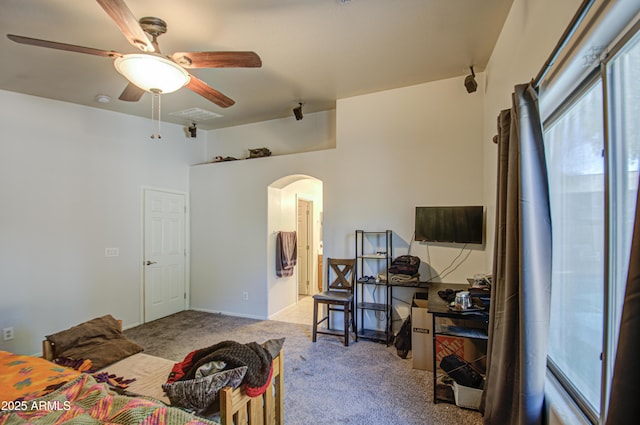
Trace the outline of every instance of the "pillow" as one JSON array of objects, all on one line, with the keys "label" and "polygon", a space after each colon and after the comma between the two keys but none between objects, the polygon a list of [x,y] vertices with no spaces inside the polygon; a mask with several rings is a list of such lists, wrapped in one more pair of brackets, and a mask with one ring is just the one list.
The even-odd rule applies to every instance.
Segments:
[{"label": "pillow", "polygon": [[212,414],[219,411],[219,399],[218,394],[221,389],[227,386],[231,387],[235,389],[241,384],[247,370],[247,366],[242,366],[237,368],[222,371],[200,378],[173,382],[163,384],[162,387],[169,399],[172,405],[188,409],[193,411],[198,415],[204,416]]},{"label": "pillow", "polygon": [[101,369],[106,366],[137,353],[143,351],[143,347],[126,338],[122,333],[120,323],[109,314],[83,323],[46,337],[53,345],[56,358],[64,357],[76,360],[83,360],[90,359],[95,369]]}]

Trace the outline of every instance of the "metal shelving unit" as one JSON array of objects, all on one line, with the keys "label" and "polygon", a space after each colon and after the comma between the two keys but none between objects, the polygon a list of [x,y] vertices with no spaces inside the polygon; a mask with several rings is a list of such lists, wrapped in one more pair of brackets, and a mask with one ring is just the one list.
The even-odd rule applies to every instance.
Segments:
[{"label": "metal shelving unit", "polygon": [[[370,231],[356,230],[356,283],[354,293],[355,297],[357,330],[356,339],[360,338],[384,343],[388,345],[393,337],[392,329],[391,304],[391,289],[388,283],[388,271],[393,257],[392,236],[392,230],[378,231]],[[385,279],[377,279],[379,274],[384,274]],[[364,326],[372,322],[379,326]]]},{"label": "metal shelving unit", "polygon": [[[433,343],[433,386],[434,390],[433,399],[435,404],[439,401],[455,402],[456,401],[442,398],[438,395],[439,381],[445,374],[439,367],[437,363],[438,336],[451,336],[466,339],[484,341],[488,341],[488,333],[489,313],[486,311],[467,311],[469,312],[451,310],[448,304],[438,296],[437,292],[442,289],[460,287],[460,289],[465,289],[467,285],[449,284],[440,283],[438,284],[432,284],[429,289],[429,299],[428,312],[432,315]],[[482,360],[486,360],[486,351],[477,353],[478,357],[471,359],[466,359],[474,367],[479,370],[482,369],[479,364]],[[480,371],[484,374],[484,370]]]}]

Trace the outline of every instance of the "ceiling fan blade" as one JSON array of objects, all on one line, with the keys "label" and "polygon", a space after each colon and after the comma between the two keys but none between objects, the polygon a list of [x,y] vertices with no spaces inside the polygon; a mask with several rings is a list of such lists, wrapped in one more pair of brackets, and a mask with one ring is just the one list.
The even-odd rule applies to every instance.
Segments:
[{"label": "ceiling fan blade", "polygon": [[185,86],[194,92],[204,97],[210,101],[223,108],[226,108],[231,106],[236,102],[223,94],[216,90],[211,87],[207,84],[201,80],[191,75],[190,82]]},{"label": "ceiling fan blade", "polygon": [[11,34],[7,34],[7,38],[18,43],[67,51],[82,53],[113,58],[123,56],[119,53],[114,51],[108,51],[92,48],[68,44],[38,39]]},{"label": "ceiling fan blade", "polygon": [[118,98],[123,101],[135,102],[139,100],[145,92],[144,90],[133,84],[129,83]]},{"label": "ceiling fan blade", "polygon": [[261,67],[262,63],[261,58],[254,52],[177,52],[172,55],[174,61],[186,68],[211,68],[234,67]]},{"label": "ceiling fan blade", "polygon": [[154,52],[155,48],[140,25],[138,21],[123,0],[96,0],[100,5],[113,20],[131,44],[136,47],[145,52]]}]

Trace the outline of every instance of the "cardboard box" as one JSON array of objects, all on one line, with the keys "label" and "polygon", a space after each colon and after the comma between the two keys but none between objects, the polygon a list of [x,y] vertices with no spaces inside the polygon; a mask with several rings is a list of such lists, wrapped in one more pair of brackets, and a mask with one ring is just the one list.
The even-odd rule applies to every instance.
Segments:
[{"label": "cardboard box", "polygon": [[[428,311],[428,293],[416,293],[413,298],[411,311],[412,321],[412,360],[414,369],[433,371],[433,323],[432,316]],[[436,354],[436,367],[438,368],[443,357],[453,353],[470,362],[482,373],[486,368],[486,341],[472,339],[446,335],[437,335]],[[463,324],[447,318],[438,318],[438,325],[447,325],[460,326]],[[477,326],[472,321],[465,321],[464,326]]]},{"label": "cardboard box", "polygon": [[[423,370],[433,371],[433,321],[432,316],[428,311],[428,293],[416,293],[413,298],[411,311],[412,319],[412,354],[413,368]],[[468,345],[465,339],[457,337],[444,335],[438,335],[436,349],[436,367],[439,367],[440,362],[444,356],[451,354],[456,354],[465,359],[465,349]],[[439,323],[445,322],[451,324],[448,319],[439,318]]]},{"label": "cardboard box", "polygon": [[463,358],[467,361],[471,363],[474,368],[483,374],[486,373],[486,362],[487,344],[487,340],[481,340],[465,339],[464,352]]},{"label": "cardboard box", "polygon": [[487,341],[446,335],[437,335],[436,358],[436,367],[440,369],[439,365],[443,358],[448,355],[455,354],[470,363],[480,373],[485,373],[486,369],[486,359]]},{"label": "cardboard box", "polygon": [[436,351],[436,365],[438,368],[443,358],[449,355],[454,354],[466,360],[465,355],[466,340],[460,337],[445,335],[437,335],[436,338],[437,342]]},{"label": "cardboard box", "polygon": [[413,368],[424,370],[433,371],[433,344],[432,315],[428,313],[428,294],[419,292],[414,295],[411,309],[412,331],[412,356]]}]

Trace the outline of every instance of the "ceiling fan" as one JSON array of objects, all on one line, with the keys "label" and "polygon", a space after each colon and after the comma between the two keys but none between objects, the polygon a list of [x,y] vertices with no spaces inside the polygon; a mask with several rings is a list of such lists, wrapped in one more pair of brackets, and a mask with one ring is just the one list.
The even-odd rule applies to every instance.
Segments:
[{"label": "ceiling fan", "polygon": [[[190,74],[186,69],[199,68],[243,67],[261,67],[262,63],[260,57],[254,52],[176,52],[169,56],[163,56],[160,52],[157,38],[167,31],[167,25],[161,18],[145,17],[137,20],[123,0],[96,0],[111,18],[132,45],[142,51],[142,53],[128,54],[32,38],[7,33],[9,39],[18,43],[113,58],[115,67],[129,82],[118,99],[125,101],[138,101],[146,91],[157,94],[173,92],[184,86],[219,106],[225,109],[236,102],[213,88],[203,81]],[[165,86],[168,81],[175,78],[175,83]]]}]

